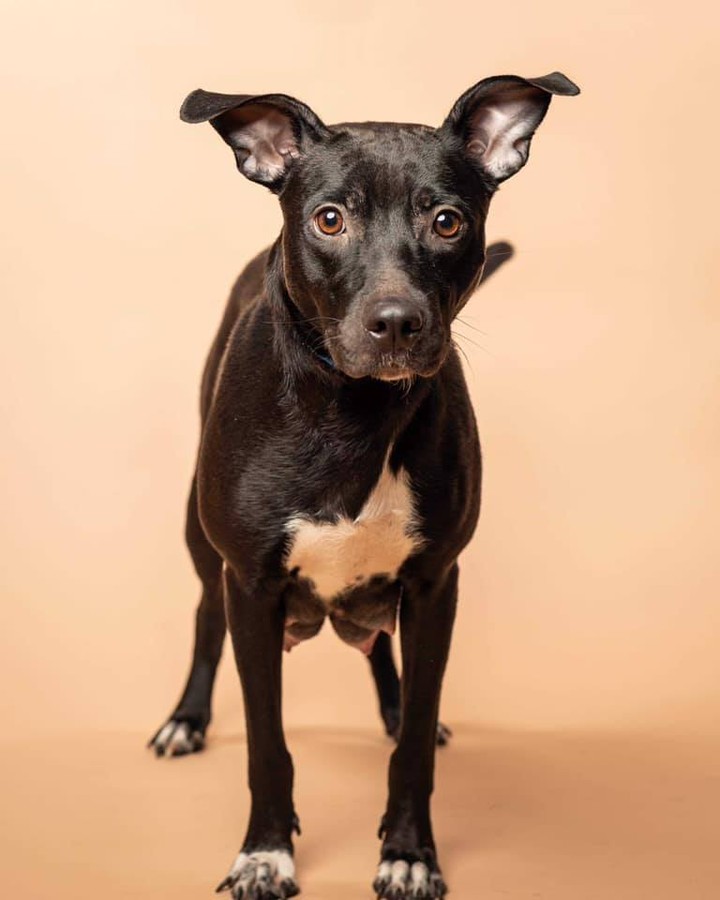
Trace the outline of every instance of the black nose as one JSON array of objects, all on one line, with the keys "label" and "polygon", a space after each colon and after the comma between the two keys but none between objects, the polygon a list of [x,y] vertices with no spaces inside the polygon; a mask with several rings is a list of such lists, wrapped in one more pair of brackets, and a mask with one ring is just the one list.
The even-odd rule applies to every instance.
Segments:
[{"label": "black nose", "polygon": [[422,313],[412,302],[399,298],[387,298],[373,304],[366,312],[363,319],[363,326],[377,342],[378,349],[385,353],[400,349],[408,349],[412,344],[423,327],[424,321]]}]

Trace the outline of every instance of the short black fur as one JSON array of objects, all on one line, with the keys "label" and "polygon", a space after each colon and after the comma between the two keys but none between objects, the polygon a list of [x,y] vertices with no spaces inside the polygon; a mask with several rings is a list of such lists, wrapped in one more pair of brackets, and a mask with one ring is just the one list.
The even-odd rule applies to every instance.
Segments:
[{"label": "short black fur", "polygon": [[[187,541],[202,587],[191,676],[172,716],[151,742],[159,755],[182,755],[202,748],[210,715],[211,693],[226,629],[230,630],[245,700],[252,808],[240,862],[221,886],[235,897],[286,898],[299,890],[292,874],[268,870],[267,854],[292,853],[292,833],[300,830],[292,799],[293,767],[283,734],[281,706],[281,652],[316,634],[328,617],[341,639],[368,652],[386,731],[398,741],[390,763],[388,799],[381,826],[381,864],[373,889],[383,898],[444,896],[446,888],[438,865],[430,817],[435,745],[450,737],[438,720],[439,700],[457,602],[458,556],[473,535],[480,507],[481,459],[475,421],[450,326],[479,283],[512,254],[507,244],[485,250],[485,219],[496,184],[525,164],[533,132],[546,113],[552,95],[578,91],[562,74],[538,79],[504,76],[479,82],[459,99],[442,127],[373,123],[326,126],[307,106],[285,95],[229,95],[195,91],[186,101],[181,114],[186,121],[210,121],[235,154],[240,172],[278,193],[285,223],[277,240],[250,263],[236,282],[204,371],[201,394],[201,443],[188,505]],[[294,522],[355,522],[381,478],[410,484],[417,527],[412,550],[396,572],[376,571],[327,600],[301,568],[289,564]],[[399,616],[403,667],[402,686],[393,662],[390,637]],[[344,229],[332,235],[323,230],[322,215],[328,208]],[[458,224],[458,231],[447,236],[437,222]]]}]

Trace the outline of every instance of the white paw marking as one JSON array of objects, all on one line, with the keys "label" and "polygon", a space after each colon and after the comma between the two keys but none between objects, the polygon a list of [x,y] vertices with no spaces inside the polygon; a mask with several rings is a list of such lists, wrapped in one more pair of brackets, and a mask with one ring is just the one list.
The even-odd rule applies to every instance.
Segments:
[{"label": "white paw marking", "polygon": [[243,898],[248,897],[290,898],[299,892],[295,879],[295,867],[293,858],[289,852],[280,850],[247,852],[241,852],[235,860],[227,877],[216,890],[221,891],[230,890],[233,897]]},{"label": "white paw marking", "polygon": [[335,522],[317,521],[305,515],[294,516],[286,524],[286,530],[294,537],[285,563],[289,570],[297,569],[300,576],[313,582],[316,593],[327,603],[351,585],[367,580],[376,575],[384,575],[393,580],[406,559],[422,545],[409,477],[403,468],[393,475],[386,460],[378,480],[357,517],[353,520],[342,514]]},{"label": "white paw marking", "polygon": [[160,745],[165,747],[177,724],[171,721],[164,726],[156,737],[154,742],[156,746]]},{"label": "white paw marking", "polygon": [[407,880],[410,867],[408,863],[402,860],[398,860],[392,863],[390,881],[391,889],[397,889],[404,890]]},{"label": "white paw marking", "polygon": [[426,865],[420,862],[414,862],[411,868],[410,877],[410,887],[411,895],[423,896],[427,891],[429,880],[429,871]]},{"label": "white paw marking", "polygon": [[404,860],[397,860],[393,862],[385,861],[380,863],[373,886],[376,893],[380,898],[411,898],[411,900],[431,900],[444,897],[447,889],[439,872],[431,872],[425,863],[417,861],[411,864]]},{"label": "white paw marking", "polygon": [[376,882],[389,882],[391,877],[392,865],[389,861],[382,861],[379,866],[376,878]]},{"label": "white paw marking", "polygon": [[192,731],[188,723],[170,720],[161,730],[154,740],[152,745],[160,755],[171,756],[188,754],[202,747],[204,743],[203,735],[197,731]]}]

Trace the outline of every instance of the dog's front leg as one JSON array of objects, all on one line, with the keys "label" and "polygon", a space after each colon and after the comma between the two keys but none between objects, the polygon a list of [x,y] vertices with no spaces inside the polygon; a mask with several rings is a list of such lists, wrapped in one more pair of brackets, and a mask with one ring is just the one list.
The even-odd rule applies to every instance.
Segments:
[{"label": "dog's front leg", "polygon": [[449,650],[457,599],[457,564],[453,566],[442,580],[432,583],[405,585],[400,614],[403,668],[402,683],[402,718],[398,745],[391,757],[389,772],[389,799],[380,830],[383,841],[380,866],[373,886],[378,896],[390,900],[406,897],[428,900],[443,897],[447,890],[438,865],[430,816],[430,798],[433,788],[434,762],[441,685]]},{"label": "dog's front leg", "polygon": [[252,898],[256,900],[275,900],[293,896],[298,893],[293,859],[292,830],[300,831],[292,801],[293,767],[283,733],[281,707],[281,675],[284,617],[280,590],[267,585],[247,585],[242,583],[231,567],[226,566],[224,574],[225,600],[228,623],[243,690],[247,733],[249,786],[251,793],[251,813],[245,840],[230,873],[217,890],[231,890],[233,898]]}]

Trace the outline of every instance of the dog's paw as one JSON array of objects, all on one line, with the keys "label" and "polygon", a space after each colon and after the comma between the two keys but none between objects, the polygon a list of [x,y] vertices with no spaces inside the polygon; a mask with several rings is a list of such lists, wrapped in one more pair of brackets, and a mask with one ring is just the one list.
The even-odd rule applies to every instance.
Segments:
[{"label": "dog's paw", "polygon": [[453,734],[453,733],[449,727],[440,722],[439,721],[437,728],[436,742],[438,746],[443,746],[447,745]]},{"label": "dog's paw", "polygon": [[[391,738],[397,742],[400,732],[400,718],[399,713],[393,715],[392,711],[384,713],[384,719],[387,733]],[[449,727],[440,722],[437,726],[436,742],[437,746],[447,746],[453,733]]]},{"label": "dog's paw", "polygon": [[155,735],[147,745],[155,751],[157,756],[177,757],[197,752],[203,749],[205,745],[204,730],[188,720],[171,718]]},{"label": "dog's paw", "polygon": [[403,859],[381,861],[373,886],[376,896],[382,900],[437,900],[444,897],[448,890],[439,870],[432,870],[426,863],[418,861],[411,862]]},{"label": "dog's paw", "polygon": [[217,893],[230,890],[233,900],[285,900],[298,894],[300,890],[295,879],[295,870],[293,856],[286,850],[267,850],[265,851],[241,852],[236,859],[229,874],[216,889]]}]

